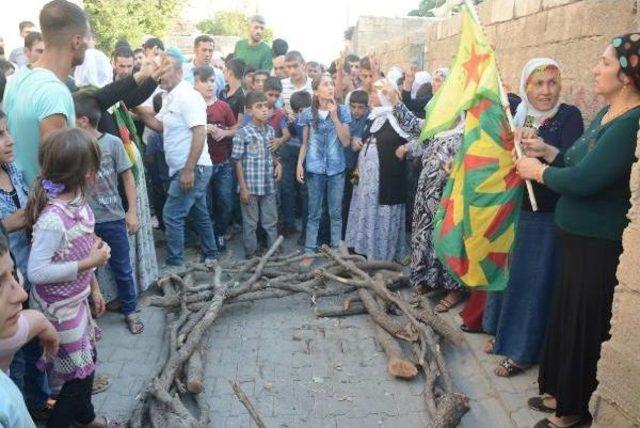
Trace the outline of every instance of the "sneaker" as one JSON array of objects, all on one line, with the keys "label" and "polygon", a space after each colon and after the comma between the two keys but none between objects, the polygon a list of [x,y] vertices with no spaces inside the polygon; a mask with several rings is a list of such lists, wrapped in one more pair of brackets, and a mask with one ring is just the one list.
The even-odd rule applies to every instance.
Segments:
[{"label": "sneaker", "polygon": [[218,260],[214,258],[207,258],[206,260],[205,258],[204,265],[206,269],[213,270],[218,264]]},{"label": "sneaker", "polygon": [[165,276],[172,274],[177,274],[185,271],[186,270],[186,266],[184,264],[180,265],[171,265],[165,264],[163,268],[162,269],[162,275]]}]

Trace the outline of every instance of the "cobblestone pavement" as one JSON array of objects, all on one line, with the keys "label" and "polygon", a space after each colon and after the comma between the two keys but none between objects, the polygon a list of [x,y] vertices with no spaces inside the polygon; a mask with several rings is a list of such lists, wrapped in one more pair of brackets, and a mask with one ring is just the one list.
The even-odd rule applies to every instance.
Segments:
[{"label": "cobblestone pavement", "polygon": [[[395,380],[386,373],[384,354],[375,341],[371,322],[367,316],[355,316],[343,319],[320,319],[313,316],[310,299],[302,295],[226,306],[212,328],[207,340],[205,389],[211,409],[211,425],[217,427],[249,427],[253,425],[246,411],[233,394],[228,379],[235,379],[254,403],[268,427],[420,427],[427,423],[422,398],[422,379],[407,381]],[[113,384],[110,389],[94,397],[96,412],[125,419],[135,405],[136,399],[165,359],[165,314],[161,308],[142,308],[141,316],[145,323],[145,331],[140,337],[129,334],[120,315],[109,312],[98,321],[105,334],[98,350],[99,357],[98,373],[111,375]],[[513,379],[499,379],[490,372],[497,357],[485,355],[480,351],[484,338],[480,335],[467,335],[465,344],[455,349],[444,348],[456,387],[471,398],[471,410],[462,421],[462,427],[529,427],[544,415],[531,414],[526,408],[526,398],[536,393],[535,369]],[[446,317],[457,326],[458,322],[452,313]]]}]

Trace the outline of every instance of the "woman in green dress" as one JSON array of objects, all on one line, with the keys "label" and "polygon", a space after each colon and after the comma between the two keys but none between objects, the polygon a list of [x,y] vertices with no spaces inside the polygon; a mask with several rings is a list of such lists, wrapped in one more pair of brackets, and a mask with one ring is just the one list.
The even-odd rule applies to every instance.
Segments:
[{"label": "woman in green dress", "polygon": [[621,239],[623,231],[628,222],[626,214],[631,205],[629,183],[631,167],[634,163],[640,110],[640,32],[614,38],[594,68],[595,92],[603,97],[608,105],[600,111],[582,137],[562,155],[553,147],[536,140],[522,140],[526,156],[517,161],[517,170],[522,178],[536,180],[560,195],[555,212],[555,218],[560,244],[560,280],[550,317],[538,379],[541,397],[529,399],[530,407],[551,414],[534,427],[574,427],[589,423],[588,402],[597,385],[596,372],[602,342],[608,339],[618,260],[622,250]]}]

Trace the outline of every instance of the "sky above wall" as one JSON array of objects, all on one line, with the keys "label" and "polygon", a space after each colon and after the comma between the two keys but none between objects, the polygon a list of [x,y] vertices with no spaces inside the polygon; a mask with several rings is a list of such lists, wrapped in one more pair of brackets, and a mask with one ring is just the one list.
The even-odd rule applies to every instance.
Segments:
[{"label": "sky above wall", "polygon": [[291,49],[300,50],[308,61],[317,61],[329,64],[344,47],[344,31],[351,25],[355,25],[358,16],[406,16],[408,12],[417,7],[420,0],[262,0],[190,0],[182,14],[185,18],[196,22],[214,14],[217,10],[240,10],[248,14],[260,13],[266,18],[268,26],[274,30],[275,36],[287,40]]}]

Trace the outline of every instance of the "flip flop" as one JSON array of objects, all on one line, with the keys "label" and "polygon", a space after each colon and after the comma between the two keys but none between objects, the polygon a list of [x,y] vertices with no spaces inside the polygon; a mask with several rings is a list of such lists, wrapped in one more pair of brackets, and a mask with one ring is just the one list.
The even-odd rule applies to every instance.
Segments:
[{"label": "flip flop", "polygon": [[499,362],[498,367],[504,368],[507,374],[505,375],[498,374],[495,370],[494,372],[497,376],[507,378],[520,374],[525,372],[529,367],[525,368],[519,366],[515,364],[515,361],[510,358],[506,358]]},{"label": "flip flop", "polygon": [[125,315],[125,321],[129,329],[132,334],[138,334],[142,333],[144,329],[144,325],[138,315],[134,313],[130,313],[132,314]]},{"label": "flip flop", "polygon": [[105,375],[96,375],[94,378],[91,393],[93,395],[98,394],[107,390],[111,385],[111,381],[109,376]]},{"label": "flip flop", "polygon": [[544,398],[546,397],[532,397],[527,400],[528,407],[533,410],[545,413],[555,413],[556,409],[554,408],[549,407],[544,404]]}]

